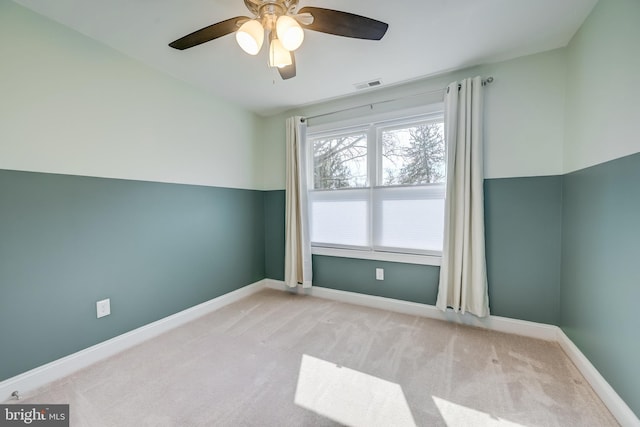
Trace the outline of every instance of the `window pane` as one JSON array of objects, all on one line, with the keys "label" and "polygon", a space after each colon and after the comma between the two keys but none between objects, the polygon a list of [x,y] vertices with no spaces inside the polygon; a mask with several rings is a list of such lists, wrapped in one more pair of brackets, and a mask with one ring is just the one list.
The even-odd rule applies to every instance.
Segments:
[{"label": "window pane", "polygon": [[340,190],[342,191],[313,192],[309,193],[311,240],[314,244],[323,244],[362,247],[370,247],[369,234],[369,211],[368,190]]},{"label": "window pane", "polygon": [[393,188],[376,188],[374,192],[374,245],[374,249],[387,250],[413,250],[417,252],[442,252],[444,225],[444,186],[436,186]]},{"label": "window pane", "polygon": [[382,175],[380,179],[381,185],[412,185],[421,184],[444,183],[446,174],[445,161],[444,126],[443,121],[431,121],[407,126],[382,129],[381,133],[382,143]]},{"label": "window pane", "polygon": [[367,186],[367,133],[361,133],[312,139],[314,175],[314,189],[331,189],[361,187]]},{"label": "window pane", "polygon": [[[446,173],[443,115],[430,114],[403,119],[397,119],[322,133],[309,134],[308,145],[313,155],[308,157],[313,174],[309,173],[308,211],[312,244],[318,246],[416,254],[437,255],[442,252],[444,221],[444,205]],[[367,141],[367,137],[377,139]]]},{"label": "window pane", "polygon": [[389,248],[400,248],[431,251],[441,251],[443,242],[444,213],[444,200],[440,199],[432,200],[412,200],[384,201],[381,206],[382,214],[381,218],[382,230],[378,238],[379,242],[377,246]]}]

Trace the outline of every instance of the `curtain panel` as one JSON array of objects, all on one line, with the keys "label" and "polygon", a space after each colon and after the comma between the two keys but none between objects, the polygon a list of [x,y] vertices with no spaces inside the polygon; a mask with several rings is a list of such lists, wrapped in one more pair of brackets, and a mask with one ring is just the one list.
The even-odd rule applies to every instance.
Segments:
[{"label": "curtain panel", "polygon": [[486,272],[484,216],[483,171],[483,93],[482,78],[476,77],[449,84],[445,97],[445,138],[447,146],[447,182],[446,189],[444,243],[436,307],[444,311],[449,307],[456,311],[469,312],[479,317],[489,316],[488,286]]},{"label": "curtain panel", "polygon": [[286,180],[285,189],[286,193],[285,230],[285,284],[290,287],[295,287],[300,283],[306,288],[311,287],[312,280],[311,248],[307,220],[307,209],[306,140],[306,125],[302,117],[296,116],[287,119],[286,124]]}]

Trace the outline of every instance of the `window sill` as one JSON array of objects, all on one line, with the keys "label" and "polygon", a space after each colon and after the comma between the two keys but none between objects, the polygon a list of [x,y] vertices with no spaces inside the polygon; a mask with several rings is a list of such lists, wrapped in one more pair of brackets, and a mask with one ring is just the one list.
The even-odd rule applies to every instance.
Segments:
[{"label": "window sill", "polygon": [[352,258],[361,259],[382,261],[403,263],[424,265],[441,266],[441,256],[425,255],[407,254],[387,252],[368,251],[320,247],[312,247],[312,254],[315,255]]}]

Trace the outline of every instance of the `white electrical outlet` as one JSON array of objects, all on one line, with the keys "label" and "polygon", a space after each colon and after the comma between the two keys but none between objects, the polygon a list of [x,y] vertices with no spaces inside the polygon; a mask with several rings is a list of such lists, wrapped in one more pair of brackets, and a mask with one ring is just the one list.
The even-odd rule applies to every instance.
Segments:
[{"label": "white electrical outlet", "polygon": [[384,269],[382,268],[376,268],[376,280],[384,280]]},{"label": "white electrical outlet", "polygon": [[100,318],[106,316],[110,314],[110,299],[103,299],[105,300],[97,301],[96,305],[97,313],[97,318]]}]

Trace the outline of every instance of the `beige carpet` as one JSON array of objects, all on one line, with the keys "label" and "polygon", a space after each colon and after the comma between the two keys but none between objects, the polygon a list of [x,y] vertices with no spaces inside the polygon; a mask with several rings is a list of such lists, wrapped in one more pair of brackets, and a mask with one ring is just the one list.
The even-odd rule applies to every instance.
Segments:
[{"label": "beige carpet", "polygon": [[278,291],[265,290],[61,380],[26,397],[20,403],[70,403],[71,426],[322,426],[329,425],[386,426],[611,426],[617,423],[557,344],[515,336]]}]

